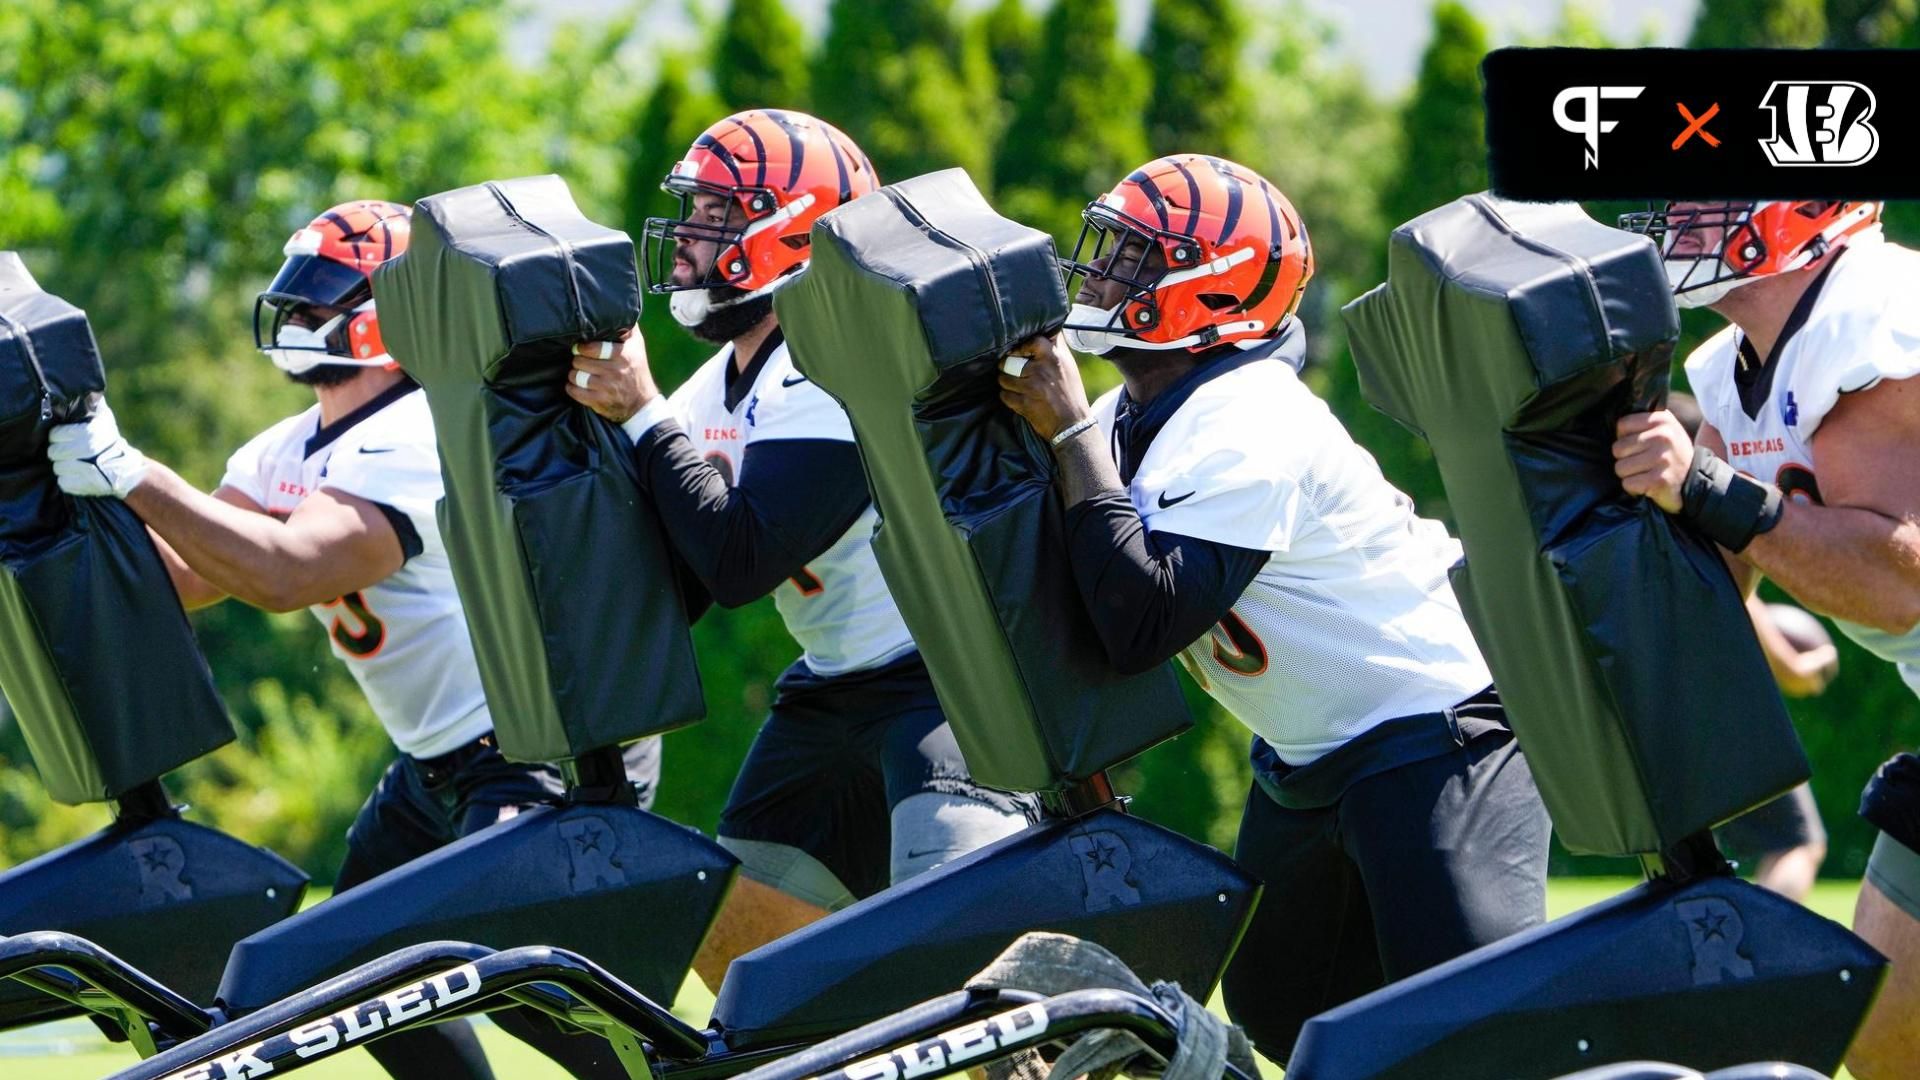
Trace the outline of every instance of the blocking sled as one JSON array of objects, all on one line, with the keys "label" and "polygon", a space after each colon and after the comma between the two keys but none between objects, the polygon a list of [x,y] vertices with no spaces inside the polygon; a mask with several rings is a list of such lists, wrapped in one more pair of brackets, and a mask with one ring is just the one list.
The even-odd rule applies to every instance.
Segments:
[{"label": "blocking sled", "polygon": [[1810,771],[1751,629],[1742,601],[1715,547],[1647,501],[1620,490],[1610,450],[1619,416],[1663,405],[1678,322],[1655,246],[1649,240],[1596,223],[1572,204],[1534,206],[1474,194],[1430,212],[1394,230],[1387,281],[1343,309],[1364,395],[1432,444],[1467,557],[1453,581],[1562,841],[1573,851],[1618,855],[1659,853],[1802,782]]},{"label": "blocking sled", "polygon": [[575,342],[622,338],[637,323],[640,307],[637,273],[628,236],[585,219],[558,176],[488,182],[421,199],[415,209],[408,252],[375,271],[374,288],[389,353],[425,388],[435,421],[447,491],[439,516],[504,754],[518,761],[556,761],[693,722],[704,708],[684,609],[667,544],[650,503],[640,496],[625,433],[567,398],[564,383]]},{"label": "blocking sled", "polygon": [[1884,976],[1885,960],[1840,926],[1732,876],[1705,831],[1805,778],[1808,770],[1725,564],[1713,546],[1650,503],[1621,492],[1609,451],[1617,417],[1663,404],[1677,320],[1656,250],[1646,238],[1603,227],[1571,205],[1528,205],[1474,194],[1397,228],[1390,247],[1389,280],[1344,309],[1365,394],[1432,443],[1467,556],[1453,580],[1559,834],[1572,850],[1640,856],[1659,876],[1620,898],[1479,950],[1325,1013],[1306,1024],[1287,1073],[1302,1080],[1480,1076],[1546,1077],[1602,1064],[1661,1058],[1704,1069],[1768,1058],[1834,1069]]},{"label": "blocking sled", "polygon": [[409,251],[379,268],[375,280],[384,338],[404,369],[423,385],[433,412],[447,491],[438,511],[503,753],[518,760],[566,760],[567,805],[532,808],[386,873],[234,946],[219,1000],[232,1014],[259,1010],[357,966],[434,939],[458,939],[497,949],[562,945],[601,959],[617,978],[651,997],[671,1001],[732,880],[736,859],[695,831],[637,808],[620,767],[616,744],[691,722],[703,711],[683,601],[659,524],[635,485],[626,434],[571,401],[562,389],[574,342],[621,337],[637,320],[640,296],[629,238],[584,218],[557,176],[485,183],[432,196],[417,203]]},{"label": "blocking sled", "polygon": [[[41,290],[16,254],[0,251],[0,684],[14,709],[43,782],[53,798],[68,805],[114,799],[224,744],[235,735],[163,564],[139,518],[118,499],[72,499],[59,490],[45,454],[52,425],[89,418],[106,384],[94,336],[82,310]],[[136,657],[140,664],[100,663],[99,657]]]},{"label": "blocking sled", "polygon": [[873,542],[882,570],[930,670],[969,767],[986,784],[1016,790],[1048,790],[1081,781],[1185,729],[1191,723],[1170,667],[1127,678],[1112,671],[1089,620],[1069,567],[1051,454],[1025,422],[1000,403],[994,372],[1009,347],[1062,325],[1068,308],[1050,237],[995,215],[962,170],[947,170],[891,185],[824,215],[812,231],[811,267],[774,300],[796,367],[840,401],[849,413],[882,519]]}]

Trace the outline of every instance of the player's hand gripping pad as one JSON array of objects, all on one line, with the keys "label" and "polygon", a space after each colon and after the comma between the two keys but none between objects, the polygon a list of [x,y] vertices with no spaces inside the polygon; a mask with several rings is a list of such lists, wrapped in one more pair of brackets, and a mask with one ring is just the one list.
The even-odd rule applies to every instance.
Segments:
[{"label": "player's hand gripping pad", "polygon": [[1086,778],[1184,730],[1191,723],[1170,668],[1124,678],[1109,667],[1072,578],[1049,448],[998,398],[997,363],[1014,344],[1058,328],[1068,310],[1050,237],[995,215],[963,171],[955,169],[910,179],[831,211],[813,227],[811,268],[776,295],[775,306],[797,367],[843,404],[850,417],[882,519],[873,544],[890,589],[922,653],[971,771],[985,784],[1016,790],[1044,790]]},{"label": "player's hand gripping pad", "polygon": [[15,254],[0,251],[0,686],[17,714],[43,782],[54,799],[69,804],[112,799],[232,740],[233,730],[161,559],[138,517],[117,499],[70,498],[58,489],[46,453],[51,425],[88,418],[106,381],[95,341],[83,311],[41,290]]},{"label": "player's hand gripping pad", "polygon": [[573,343],[621,338],[636,324],[641,305],[632,246],[628,236],[585,219],[558,176],[484,183],[427,197],[416,206],[409,252],[383,265],[373,278],[383,336],[392,356],[425,388],[434,418],[447,492],[438,512],[503,752],[515,760],[557,760],[693,722],[704,712],[686,616],[663,532],[633,473],[630,442],[619,429],[573,402],[564,392]]},{"label": "player's hand gripping pad", "polygon": [[1716,548],[1645,500],[1622,493],[1610,449],[1619,416],[1663,405],[1678,319],[1652,242],[1596,223],[1573,205],[1521,204],[1473,194],[1403,224],[1391,237],[1388,281],[1344,308],[1363,392],[1371,402],[1431,442],[1467,557],[1453,582],[1562,840],[1574,851],[1619,855],[1657,852],[1792,787],[1810,773],[1736,590]]}]

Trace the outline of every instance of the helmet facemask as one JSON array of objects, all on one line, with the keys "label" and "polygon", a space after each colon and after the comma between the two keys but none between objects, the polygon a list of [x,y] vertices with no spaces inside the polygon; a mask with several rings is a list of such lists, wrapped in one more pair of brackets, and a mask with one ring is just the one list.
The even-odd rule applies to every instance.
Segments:
[{"label": "helmet facemask", "polygon": [[[1111,207],[1094,202],[1083,215],[1083,226],[1071,259],[1060,260],[1066,292],[1073,301],[1064,329],[1070,348],[1090,355],[1104,355],[1119,347],[1156,348],[1138,339],[1137,334],[1158,324],[1160,314],[1153,292],[1168,271],[1168,239],[1174,247],[1191,246],[1187,238],[1163,233]],[[1084,283],[1107,280],[1123,286],[1124,294],[1116,304],[1105,308],[1079,302],[1078,295]]]},{"label": "helmet facemask", "polygon": [[1754,269],[1764,263],[1769,253],[1764,240],[1752,226],[1753,213],[1761,204],[1753,202],[1732,202],[1675,209],[1676,203],[1667,203],[1664,209],[1622,215],[1620,227],[1649,236],[1658,245],[1676,305],[1685,308],[1709,306],[1755,278]]}]

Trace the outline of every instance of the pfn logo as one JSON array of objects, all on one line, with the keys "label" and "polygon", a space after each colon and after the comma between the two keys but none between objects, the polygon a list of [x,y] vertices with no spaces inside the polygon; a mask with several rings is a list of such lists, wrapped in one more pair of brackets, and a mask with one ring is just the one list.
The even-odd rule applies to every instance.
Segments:
[{"label": "pfn logo", "polygon": [[1875,111],[1875,96],[1865,85],[1847,81],[1813,82],[1772,82],[1760,105],[1771,117],[1772,135],[1759,141],[1763,151],[1774,166],[1850,166],[1864,164],[1876,155],[1879,142],[1877,130],[1867,122]]},{"label": "pfn logo", "polygon": [[[1615,130],[1619,121],[1600,119],[1600,102],[1605,99],[1635,99],[1646,89],[1640,86],[1586,86],[1566,88],[1557,95],[1553,104],[1554,119],[1562,130],[1583,136],[1587,144],[1585,155],[1585,169],[1598,168],[1599,135]],[[1584,102],[1583,114],[1577,118],[1570,115],[1569,106],[1576,101]]]}]

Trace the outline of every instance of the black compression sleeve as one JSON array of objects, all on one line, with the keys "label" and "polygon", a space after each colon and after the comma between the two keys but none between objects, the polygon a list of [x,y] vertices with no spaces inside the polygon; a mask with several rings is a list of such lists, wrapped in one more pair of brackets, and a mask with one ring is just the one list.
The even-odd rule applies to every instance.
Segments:
[{"label": "black compression sleeve", "polygon": [[643,434],[634,451],[642,485],[652,496],[676,551],[714,601],[724,607],[738,607],[767,594],[838,540],[866,508],[870,499],[857,449],[852,442],[821,439],[768,440],[749,445],[739,468],[745,482],[736,487],[713,465],[702,458],[677,424],[669,421]]},{"label": "black compression sleeve", "polygon": [[1079,589],[1112,665],[1124,674],[1140,673],[1176,655],[1224,617],[1268,559],[1268,553],[1175,534],[1149,532],[1125,492],[1109,489],[1069,509],[1066,520],[1071,560]]}]

